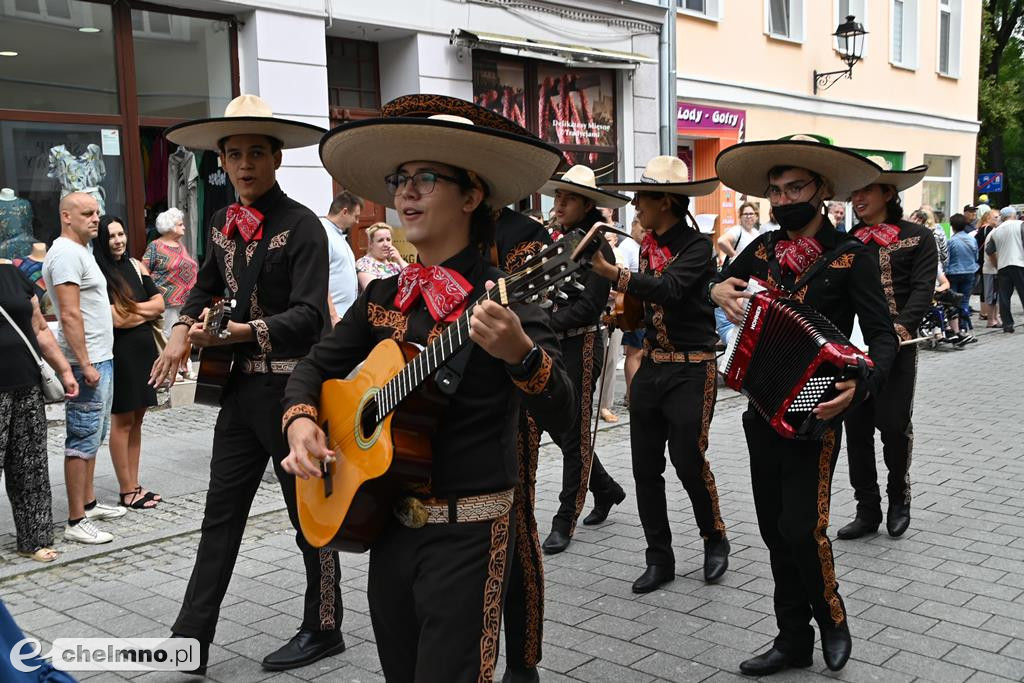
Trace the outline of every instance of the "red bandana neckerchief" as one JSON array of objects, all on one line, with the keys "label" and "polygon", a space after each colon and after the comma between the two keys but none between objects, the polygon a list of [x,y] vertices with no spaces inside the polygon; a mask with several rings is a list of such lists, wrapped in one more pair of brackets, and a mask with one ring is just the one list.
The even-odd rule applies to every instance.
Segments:
[{"label": "red bandana neckerchief", "polygon": [[434,321],[455,322],[465,309],[468,295],[473,288],[460,274],[451,269],[440,266],[425,267],[419,263],[413,263],[404,268],[399,275],[398,289],[394,302],[404,315],[421,295]]},{"label": "red bandana neckerchief", "polygon": [[866,226],[854,231],[854,236],[866,244],[873,240],[881,247],[887,247],[897,241],[899,236],[899,227],[886,223],[882,223],[874,226]]},{"label": "red bandana neckerchief", "polygon": [[822,255],[823,249],[818,241],[812,237],[801,237],[795,240],[779,240],[775,246],[775,255],[782,267],[788,270],[795,276],[799,276],[816,260]]},{"label": "red bandana neckerchief", "polygon": [[262,213],[250,206],[245,206],[238,203],[233,203],[228,207],[223,232],[225,236],[231,238],[237,229],[247,243],[253,240],[258,240],[262,238],[263,225],[264,217]]},{"label": "red bandana neckerchief", "polygon": [[654,271],[660,273],[672,258],[671,252],[667,246],[659,246],[652,233],[648,232],[643,238],[641,242],[641,255],[647,257],[649,266]]}]

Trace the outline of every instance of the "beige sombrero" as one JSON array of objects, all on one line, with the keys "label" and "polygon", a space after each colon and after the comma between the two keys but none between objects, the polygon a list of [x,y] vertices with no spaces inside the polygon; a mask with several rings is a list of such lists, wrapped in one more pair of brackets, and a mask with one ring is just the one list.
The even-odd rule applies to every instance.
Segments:
[{"label": "beige sombrero", "polygon": [[866,157],[884,171],[874,180],[873,184],[893,186],[897,192],[901,192],[921,182],[927,173],[928,166],[923,164],[904,171],[891,171],[891,163],[883,157],[875,155]]},{"label": "beige sombrero", "polygon": [[320,157],[325,168],[341,186],[359,196],[389,207],[394,207],[394,197],[388,192],[385,178],[402,164],[411,161],[434,161],[473,172],[485,182],[489,191],[488,203],[494,207],[504,206],[536,192],[551,176],[562,159],[560,151],[495,113],[461,99],[439,95],[418,94],[403,96],[382,107],[382,117],[346,123],[330,131],[320,143]]},{"label": "beige sombrero", "polygon": [[882,169],[865,157],[846,149],[821,142],[809,136],[793,136],[788,138],[741,143],[723,150],[716,159],[716,171],[723,184],[742,194],[763,197],[768,184],[768,172],[776,166],[789,166],[807,169],[827,179],[832,183],[835,197],[848,197],[853,190],[864,187],[876,181]]},{"label": "beige sombrero", "polygon": [[326,131],[316,125],[274,117],[271,109],[265,101],[256,95],[243,94],[233,99],[225,109],[224,116],[196,120],[178,124],[165,130],[165,136],[171,142],[192,149],[205,149],[217,151],[219,141],[232,135],[264,135],[279,140],[284,148],[300,148],[316,144]]},{"label": "beige sombrero", "polygon": [[549,196],[555,196],[555,192],[560,190],[577,194],[594,201],[596,207],[609,208],[618,208],[626,205],[631,200],[627,196],[601,189],[597,186],[595,174],[591,168],[584,165],[574,165],[558,178],[552,178],[540,189],[540,193]]},{"label": "beige sombrero", "polygon": [[688,196],[702,196],[713,192],[719,184],[719,178],[712,178],[694,181],[690,181],[688,167],[682,159],[674,156],[657,156],[650,160],[646,166],[639,183],[602,183],[601,187],[610,190],[629,192],[658,192]]}]

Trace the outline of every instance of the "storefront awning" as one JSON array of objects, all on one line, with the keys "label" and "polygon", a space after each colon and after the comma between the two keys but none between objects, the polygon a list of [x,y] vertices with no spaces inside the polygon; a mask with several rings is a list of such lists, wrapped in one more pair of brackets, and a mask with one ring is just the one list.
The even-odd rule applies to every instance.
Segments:
[{"label": "storefront awning", "polygon": [[637,53],[623,52],[580,46],[567,45],[527,38],[486,33],[475,33],[462,29],[452,29],[449,43],[461,47],[486,49],[505,54],[515,55],[560,63],[568,66],[622,69],[631,70],[642,64],[656,64],[658,60]]}]

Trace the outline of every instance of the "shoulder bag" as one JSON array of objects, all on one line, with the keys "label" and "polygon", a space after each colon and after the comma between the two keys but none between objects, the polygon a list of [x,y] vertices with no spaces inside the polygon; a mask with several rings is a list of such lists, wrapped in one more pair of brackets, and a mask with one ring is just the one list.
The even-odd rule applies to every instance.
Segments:
[{"label": "shoulder bag", "polygon": [[41,388],[45,402],[49,403],[62,402],[65,398],[65,391],[54,370],[40,357],[23,332],[1,305],[0,311],[22,339],[39,367],[41,378]]}]

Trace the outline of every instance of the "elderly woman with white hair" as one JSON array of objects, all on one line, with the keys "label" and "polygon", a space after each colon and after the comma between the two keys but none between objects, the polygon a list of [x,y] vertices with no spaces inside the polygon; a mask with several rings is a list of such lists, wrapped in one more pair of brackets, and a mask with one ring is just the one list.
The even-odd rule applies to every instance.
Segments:
[{"label": "elderly woman with white hair", "polygon": [[180,210],[172,207],[158,215],[155,222],[160,236],[148,245],[143,257],[143,262],[149,270],[153,280],[160,289],[165,299],[164,324],[164,335],[169,336],[172,327],[178,319],[180,311],[196,281],[197,275],[197,263],[189,254],[181,240],[185,233],[184,216]]}]

